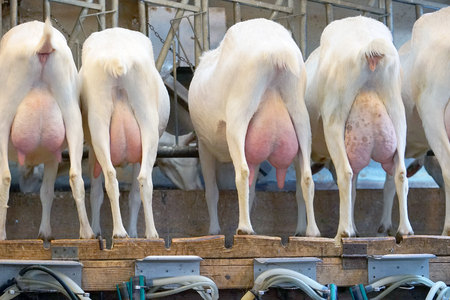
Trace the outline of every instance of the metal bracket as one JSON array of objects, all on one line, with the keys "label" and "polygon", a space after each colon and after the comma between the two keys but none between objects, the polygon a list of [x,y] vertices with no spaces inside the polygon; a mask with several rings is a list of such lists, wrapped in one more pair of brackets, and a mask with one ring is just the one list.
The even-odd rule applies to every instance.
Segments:
[{"label": "metal bracket", "polygon": [[[82,276],[82,269],[83,265],[79,262],[69,261],[43,260],[0,260],[0,282],[5,282],[10,279],[18,276],[21,270],[28,266],[37,265],[43,266],[48,268],[52,270],[60,272],[67,276],[74,281],[77,285],[81,286]],[[51,276],[43,272],[33,277],[33,279],[44,280],[48,280]]]},{"label": "metal bracket", "polygon": [[51,247],[52,259],[59,260],[78,260],[78,247],[53,247],[55,246]]},{"label": "metal bracket", "polygon": [[145,258],[140,260],[136,260],[135,267],[135,275],[144,275],[147,280],[156,278],[167,277],[183,276],[188,275],[200,275],[200,261],[202,261],[202,258],[195,256],[149,256]]},{"label": "metal bracket", "polygon": [[364,243],[360,244],[343,244],[343,253],[342,258],[343,256],[342,262],[344,270],[365,269],[367,268],[367,244]]},{"label": "metal bracket", "polygon": [[428,278],[429,276],[429,258],[436,258],[436,256],[431,254],[392,254],[390,255],[368,257],[368,280],[369,284],[388,276],[409,274],[422,276]]},{"label": "metal bracket", "polygon": [[[321,262],[323,260],[313,257],[302,257],[300,258],[255,258],[253,263],[254,267],[254,281],[262,273],[268,270],[278,268],[282,268],[298,272],[316,281],[316,266],[317,262]],[[282,287],[286,287],[283,284]]]}]

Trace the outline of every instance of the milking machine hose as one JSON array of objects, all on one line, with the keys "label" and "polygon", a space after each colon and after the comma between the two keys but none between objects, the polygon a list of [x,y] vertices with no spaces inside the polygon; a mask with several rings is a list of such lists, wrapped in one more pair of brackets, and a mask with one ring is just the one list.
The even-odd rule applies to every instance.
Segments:
[{"label": "milking machine hose", "polygon": [[[5,292],[0,296],[0,300],[12,299],[17,296],[22,292],[20,285],[26,285],[31,292],[34,289],[50,288],[62,293],[72,300],[81,300],[76,294],[82,295],[81,299],[87,300],[91,299],[84,292],[72,279],[60,272],[51,270],[45,267],[37,265],[32,266],[29,266],[21,270],[18,277],[12,280],[9,280],[8,283],[3,285],[1,292]],[[51,276],[50,280],[39,280],[32,278],[43,273],[45,273]]]},{"label": "milking machine hose", "polygon": [[425,277],[417,275],[397,275],[393,276],[389,276],[381,279],[371,284],[366,286],[360,285],[355,286],[350,289],[353,299],[357,300],[362,299],[368,299],[366,294],[375,291],[379,291],[385,287],[385,285],[391,285],[380,294],[374,298],[370,298],[373,300],[380,300],[386,296],[395,289],[403,285],[408,284],[422,284],[426,286],[430,287],[430,291],[429,291],[425,300],[432,300],[437,295],[436,300],[449,299],[446,295],[448,292],[450,296],[450,288],[444,282],[440,281],[435,283],[429,279]]},{"label": "milking machine hose", "polygon": [[[129,282],[125,282],[116,286],[119,294],[119,299],[131,299],[135,300],[150,299],[169,296],[184,291],[191,289],[195,290],[204,300],[217,300],[219,297],[219,292],[215,282],[205,276],[195,275],[177,276],[171,277],[147,279],[143,275],[131,277]],[[159,292],[156,292],[165,286],[176,284],[181,286],[173,289]],[[203,287],[208,286],[211,291],[210,295]],[[145,295],[140,291],[145,290]]]},{"label": "milking machine hose", "polygon": [[266,290],[271,286],[283,283],[291,284],[298,287],[304,291],[307,295],[316,300],[332,299],[336,299],[335,286],[333,285],[329,288],[300,273],[290,270],[282,268],[274,268],[276,269],[271,269],[260,274],[256,279],[253,288],[244,295],[240,300],[250,300],[255,298],[259,298],[260,293]]}]

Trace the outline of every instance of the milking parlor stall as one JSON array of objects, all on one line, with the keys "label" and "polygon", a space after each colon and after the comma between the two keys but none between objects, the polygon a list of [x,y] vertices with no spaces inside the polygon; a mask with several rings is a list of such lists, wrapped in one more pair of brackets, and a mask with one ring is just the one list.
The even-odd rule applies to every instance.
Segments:
[{"label": "milking parlor stall", "polygon": [[0,58],[0,174],[0,299],[151,299],[339,299],[450,299],[450,203],[444,187],[450,188],[450,152],[447,105],[450,92],[450,1],[398,0],[2,0]]}]

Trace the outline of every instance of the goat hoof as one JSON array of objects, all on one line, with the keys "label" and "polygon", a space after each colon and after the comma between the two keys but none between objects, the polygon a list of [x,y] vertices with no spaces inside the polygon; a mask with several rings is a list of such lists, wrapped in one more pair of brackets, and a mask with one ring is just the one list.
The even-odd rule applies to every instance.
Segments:
[{"label": "goat hoof", "polygon": [[395,237],[397,245],[398,244],[402,242],[403,240],[403,235],[399,232],[398,231]]},{"label": "goat hoof", "polygon": [[256,233],[252,230],[248,231],[240,229],[239,228],[236,232],[237,235],[256,235]]},{"label": "goat hoof", "polygon": [[45,241],[43,242],[46,243],[53,241],[51,240],[54,240],[54,237],[50,236],[46,237],[44,234],[40,233],[39,232],[38,239]]}]

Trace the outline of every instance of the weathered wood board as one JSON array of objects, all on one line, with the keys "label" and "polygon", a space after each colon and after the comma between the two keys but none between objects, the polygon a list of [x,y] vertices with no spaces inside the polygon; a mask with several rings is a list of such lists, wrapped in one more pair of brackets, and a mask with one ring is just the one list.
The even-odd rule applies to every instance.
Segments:
[{"label": "weathered wood board", "polygon": [[[214,280],[220,289],[247,289],[253,285],[253,259],[264,257],[316,257],[322,260],[317,263],[317,281],[323,284],[332,283],[342,286],[367,283],[367,268],[343,268],[344,254],[355,245],[365,250],[365,256],[393,254],[413,254],[426,253],[438,255],[436,259],[430,260],[430,279],[434,281],[442,280],[450,285],[450,237],[438,236],[443,225],[444,199],[443,191],[436,189],[410,189],[408,206],[411,223],[417,235],[406,237],[398,245],[393,237],[378,237],[346,238],[341,245],[336,245],[333,238],[338,224],[338,191],[316,191],[315,207],[318,226],[325,238],[291,237],[295,230],[297,206],[294,192],[258,192],[255,206],[252,210],[252,220],[255,230],[262,235],[248,236],[234,236],[237,224],[237,197],[235,191],[220,191],[219,217],[224,235],[205,236],[209,222],[203,191],[185,192],[174,190],[154,190],[153,205],[156,225],[161,238],[152,240],[142,239],[124,239],[110,240],[112,226],[110,207],[106,198],[102,210],[102,230],[107,239],[102,241],[103,251],[98,240],[75,240],[78,234],[77,211],[69,192],[57,192],[52,211],[52,232],[56,239],[46,246],[42,241],[29,239],[37,235],[40,219],[38,194],[12,193],[8,208],[7,235],[10,240],[0,242],[0,259],[51,260],[53,250],[57,247],[76,247],[78,251],[77,259],[83,264],[82,288],[88,291],[113,291],[116,284],[126,281],[134,275],[135,261],[151,255],[196,255],[202,257],[199,273]],[[382,190],[358,190],[355,211],[355,222],[361,236],[376,236],[381,209]],[[124,223],[127,223],[128,210],[125,201],[121,201],[121,209]],[[138,234],[143,237],[144,221],[138,223]],[[398,211],[394,201],[393,222],[398,218]],[[356,262],[365,261],[360,256]],[[143,220],[142,209],[139,218]]]},{"label": "weathered wood board", "polygon": [[206,236],[195,238],[183,238],[173,239],[170,248],[166,248],[163,239],[148,240],[144,239],[125,239],[115,240],[111,249],[100,250],[99,240],[56,240],[51,242],[50,248],[44,248],[43,241],[36,240],[0,241],[0,259],[47,260],[52,259],[52,249],[59,247],[78,247],[78,259],[83,265],[82,288],[87,291],[104,291],[115,290],[115,285],[128,280],[134,274],[135,260],[154,255],[196,255],[203,258],[200,267],[200,273],[214,280],[220,289],[247,289],[253,285],[253,259],[263,257],[316,257],[322,260],[317,263],[317,281],[323,284],[333,283],[339,286],[350,286],[361,283],[368,284],[368,274],[367,267],[347,269],[343,267],[343,260],[353,258],[343,258],[345,248],[352,245],[364,245],[368,256],[392,254],[413,254],[424,253],[435,254],[438,258],[430,260],[430,279],[436,281],[440,280],[450,284],[450,237],[434,236],[405,236],[400,244],[396,244],[394,237],[368,238],[345,238],[341,245],[336,245],[331,238],[315,238],[291,237],[287,244],[283,245],[279,237],[257,236],[234,236],[233,247],[225,248],[225,236]]}]

